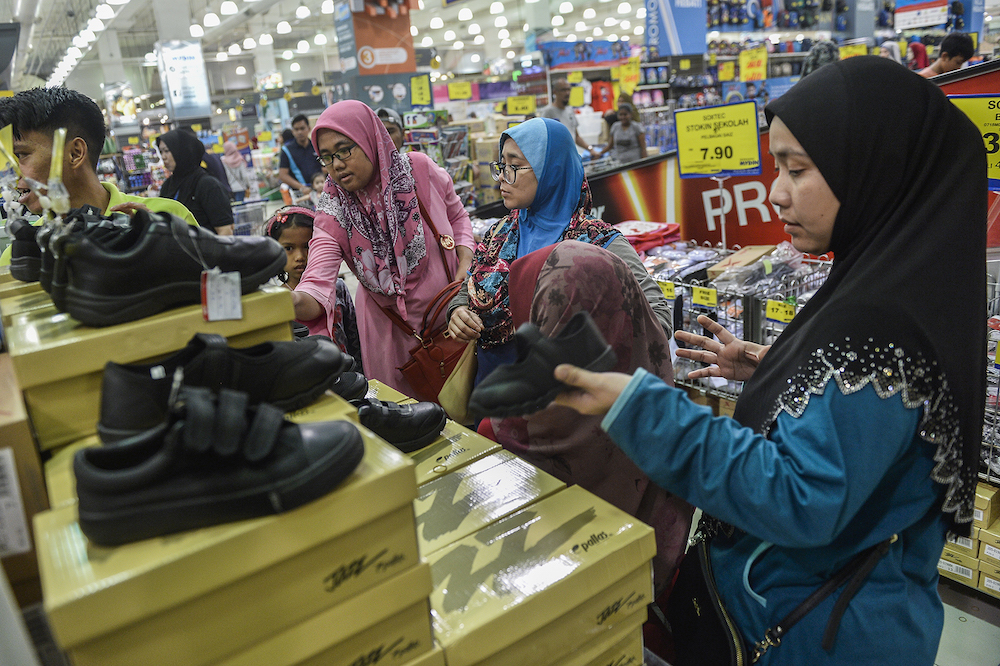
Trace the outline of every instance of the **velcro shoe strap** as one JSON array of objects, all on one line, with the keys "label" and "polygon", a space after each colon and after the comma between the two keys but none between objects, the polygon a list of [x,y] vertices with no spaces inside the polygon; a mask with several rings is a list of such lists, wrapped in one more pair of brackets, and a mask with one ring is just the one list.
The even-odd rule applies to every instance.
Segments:
[{"label": "velcro shoe strap", "polygon": [[249,398],[246,393],[229,389],[221,389],[219,392],[214,431],[214,451],[221,456],[231,456],[238,452],[247,425],[246,414]]},{"label": "velcro shoe strap", "polygon": [[213,435],[215,428],[215,408],[212,393],[209,389],[198,387],[184,387],[182,395],[185,411],[183,440],[185,449],[199,453],[206,453],[212,446]]},{"label": "velcro shoe strap", "polygon": [[230,379],[231,354],[225,338],[219,335],[211,334],[198,334],[199,339],[204,343],[205,349],[202,354],[202,385],[218,390],[226,386]]},{"label": "velcro shoe strap", "polygon": [[244,448],[244,455],[248,461],[257,462],[269,455],[277,440],[279,431],[284,423],[284,412],[273,405],[262,403],[256,409],[256,414],[247,433]]}]

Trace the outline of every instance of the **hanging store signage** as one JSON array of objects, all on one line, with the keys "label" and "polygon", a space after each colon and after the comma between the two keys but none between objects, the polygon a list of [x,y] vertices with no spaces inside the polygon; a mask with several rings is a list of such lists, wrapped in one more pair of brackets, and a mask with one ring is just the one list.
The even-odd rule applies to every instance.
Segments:
[{"label": "hanging store signage", "polygon": [[651,59],[667,55],[700,54],[705,52],[707,16],[706,3],[701,0],[645,0],[644,5],[646,9],[646,45]]},{"label": "hanging store signage", "polygon": [[449,100],[455,101],[458,100],[468,100],[472,98],[472,87],[470,82],[466,81],[462,82],[449,83],[447,86]]},{"label": "hanging store signage", "polygon": [[173,120],[210,117],[211,113],[211,101],[206,69],[204,64],[200,42],[195,40],[189,41],[172,40],[155,43],[162,88],[164,91],[168,115]]},{"label": "hanging store signage", "polygon": [[507,115],[519,115],[534,114],[536,110],[536,99],[534,95],[509,96],[506,101],[507,105]]},{"label": "hanging store signage", "polygon": [[744,176],[761,174],[760,139],[758,125],[757,104],[751,101],[722,106],[687,109],[674,112],[677,137],[677,155],[681,178]]},{"label": "hanging store signage", "polygon": [[897,31],[915,28],[937,26],[947,24],[949,0],[897,0],[894,15],[894,26]]},{"label": "hanging store signage", "polygon": [[985,95],[949,95],[949,99],[971,119],[977,127],[982,135],[986,151],[989,184],[989,188],[996,191],[1000,189],[1000,95]]},{"label": "hanging store signage", "polygon": [[432,95],[429,75],[418,75],[410,78],[411,104],[414,106],[428,106],[432,105]]}]

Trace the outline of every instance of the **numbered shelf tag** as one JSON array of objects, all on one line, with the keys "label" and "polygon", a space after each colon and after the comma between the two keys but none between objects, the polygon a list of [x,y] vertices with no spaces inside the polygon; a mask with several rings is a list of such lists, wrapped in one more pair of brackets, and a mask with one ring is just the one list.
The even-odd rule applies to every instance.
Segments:
[{"label": "numbered shelf tag", "polygon": [[664,296],[668,300],[673,301],[675,298],[675,284],[670,281],[657,281],[657,285],[658,284]]},{"label": "numbered shelf tag", "polygon": [[718,304],[717,294],[717,290],[713,288],[693,287],[692,290],[692,301],[694,305],[712,308],[716,308]]},{"label": "numbered shelf tag", "polygon": [[202,311],[205,321],[237,320],[242,319],[241,281],[239,272],[223,272],[217,267],[203,272],[201,278]]},{"label": "numbered shelf tag", "polygon": [[766,303],[766,320],[784,324],[791,322],[795,315],[795,308],[792,304],[781,301],[772,300],[768,299]]}]

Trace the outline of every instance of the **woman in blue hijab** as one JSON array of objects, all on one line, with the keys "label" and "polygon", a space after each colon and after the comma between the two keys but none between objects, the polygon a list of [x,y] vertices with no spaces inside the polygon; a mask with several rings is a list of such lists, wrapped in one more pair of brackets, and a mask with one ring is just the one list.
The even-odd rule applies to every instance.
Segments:
[{"label": "woman in blue hijab", "polygon": [[506,131],[500,137],[500,160],[490,164],[492,178],[499,182],[501,196],[510,213],[498,221],[484,236],[476,250],[468,278],[459,294],[450,305],[449,334],[460,340],[477,340],[477,382],[498,366],[516,361],[516,351],[512,340],[515,329],[509,303],[508,281],[510,266],[515,260],[541,248],[563,241],[572,240],[598,245],[621,257],[635,276],[669,338],[671,331],[668,305],[656,283],[652,280],[635,251],[625,238],[610,225],[592,216],[592,201],[581,160],[570,131],[556,120],[535,117]]}]

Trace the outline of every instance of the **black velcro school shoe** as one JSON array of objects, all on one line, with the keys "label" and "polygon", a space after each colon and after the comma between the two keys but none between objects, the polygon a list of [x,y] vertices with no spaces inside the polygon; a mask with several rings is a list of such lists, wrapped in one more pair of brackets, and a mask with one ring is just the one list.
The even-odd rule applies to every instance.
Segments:
[{"label": "black velcro school shoe", "polygon": [[368,390],[369,386],[367,378],[361,373],[354,371],[346,371],[339,376],[330,388],[331,391],[346,400],[351,401],[364,397]]},{"label": "black velcro school shoe", "polygon": [[265,403],[249,410],[247,394],[224,389],[216,396],[206,388],[183,387],[166,420],[157,427],[113,446],[88,448],[78,451],[74,459],[80,528],[91,541],[102,546],[113,546],[163,535],[288,511],[328,494],[353,472],[364,455],[363,441],[356,427],[347,421],[295,424],[285,420],[281,410]]},{"label": "black velcro school shoe", "polygon": [[421,449],[437,439],[446,425],[447,415],[440,405],[428,402],[401,405],[397,403],[367,398],[350,402],[358,408],[358,414],[360,423],[403,452],[408,453]]},{"label": "black velcro school shoe", "polygon": [[11,257],[10,270],[12,278],[24,282],[35,282],[39,280],[41,265],[41,251],[36,239],[40,227],[31,224],[26,218],[16,218],[7,221],[7,233],[11,240]]}]

